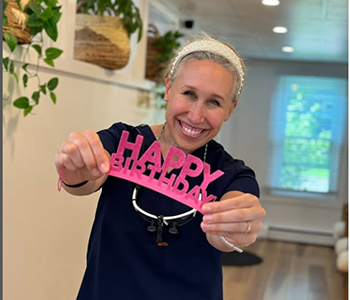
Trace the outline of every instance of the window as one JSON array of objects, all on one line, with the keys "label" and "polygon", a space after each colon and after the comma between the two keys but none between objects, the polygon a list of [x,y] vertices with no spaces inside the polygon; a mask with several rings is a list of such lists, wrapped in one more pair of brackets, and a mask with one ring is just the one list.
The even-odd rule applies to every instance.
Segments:
[{"label": "window", "polygon": [[279,83],[279,87],[273,107],[271,118],[271,134],[270,138],[271,146],[270,168],[268,176],[270,187],[275,190],[282,190],[323,193],[331,193],[336,191],[338,178],[341,148],[343,143],[344,130],[347,113],[347,80],[336,78],[293,76],[282,76]]}]

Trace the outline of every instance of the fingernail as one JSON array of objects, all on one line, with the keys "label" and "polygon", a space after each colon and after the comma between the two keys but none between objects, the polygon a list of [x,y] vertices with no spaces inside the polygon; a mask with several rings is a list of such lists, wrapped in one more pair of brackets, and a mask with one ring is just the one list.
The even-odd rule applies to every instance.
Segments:
[{"label": "fingernail", "polygon": [[204,205],[202,208],[204,213],[207,213],[211,211],[211,207],[207,205]]},{"label": "fingernail", "polygon": [[100,166],[100,168],[101,172],[105,173],[108,172],[109,168],[108,167],[105,163],[102,163]]},{"label": "fingernail", "polygon": [[203,217],[203,221],[205,222],[209,222],[212,221],[213,217],[212,219],[212,215],[206,215]]},{"label": "fingernail", "polygon": [[202,223],[201,226],[202,226],[202,230],[204,230],[205,231],[210,229],[210,225],[205,223]]},{"label": "fingernail", "polygon": [[92,175],[94,176],[98,176],[100,173],[98,169],[96,168],[95,167],[92,171]]}]

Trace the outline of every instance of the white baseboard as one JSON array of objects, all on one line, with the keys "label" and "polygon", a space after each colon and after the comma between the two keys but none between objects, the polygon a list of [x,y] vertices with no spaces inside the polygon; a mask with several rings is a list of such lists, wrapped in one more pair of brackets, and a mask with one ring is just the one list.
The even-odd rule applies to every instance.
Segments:
[{"label": "white baseboard", "polygon": [[275,226],[264,224],[262,229],[259,234],[259,237],[274,240],[287,241],[291,242],[311,244],[330,246],[334,246],[335,242],[332,231],[326,231],[314,230],[298,228],[285,227],[281,226]]}]

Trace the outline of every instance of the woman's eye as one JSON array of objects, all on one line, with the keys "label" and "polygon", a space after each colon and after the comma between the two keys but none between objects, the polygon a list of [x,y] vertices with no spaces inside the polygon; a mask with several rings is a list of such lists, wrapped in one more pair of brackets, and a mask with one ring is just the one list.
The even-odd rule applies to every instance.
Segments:
[{"label": "woman's eye", "polygon": [[219,101],[218,101],[214,99],[213,99],[209,101],[209,103],[215,105],[216,106],[220,106],[220,105]]},{"label": "woman's eye", "polygon": [[186,91],[185,93],[184,91],[184,95],[192,97],[195,97],[196,96],[194,92],[190,91]]}]

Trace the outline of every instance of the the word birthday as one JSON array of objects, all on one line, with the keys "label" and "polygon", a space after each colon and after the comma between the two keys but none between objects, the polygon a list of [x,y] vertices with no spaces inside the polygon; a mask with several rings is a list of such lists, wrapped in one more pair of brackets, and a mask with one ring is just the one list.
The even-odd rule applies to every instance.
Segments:
[{"label": "the word birthday", "polygon": [[[124,179],[138,184],[156,191],[193,208],[201,212],[201,208],[203,204],[216,199],[217,197],[213,195],[208,195],[206,190],[209,184],[224,174],[224,172],[217,170],[210,174],[210,165],[190,154],[186,155],[182,150],[171,146],[162,166],[161,161],[162,156],[160,143],[155,140],[140,158],[139,157],[142,146],[143,139],[143,135],[138,135],[134,143],[128,141],[129,132],[123,130],[117,152],[112,154],[111,158],[109,175]],[[199,176],[203,172],[203,180],[200,186],[197,185],[191,188],[186,178]],[[173,174],[167,177],[168,169],[181,169],[179,175]],[[131,155],[125,159],[124,154],[124,150],[131,150]],[[147,170],[149,175],[143,173]]]}]

